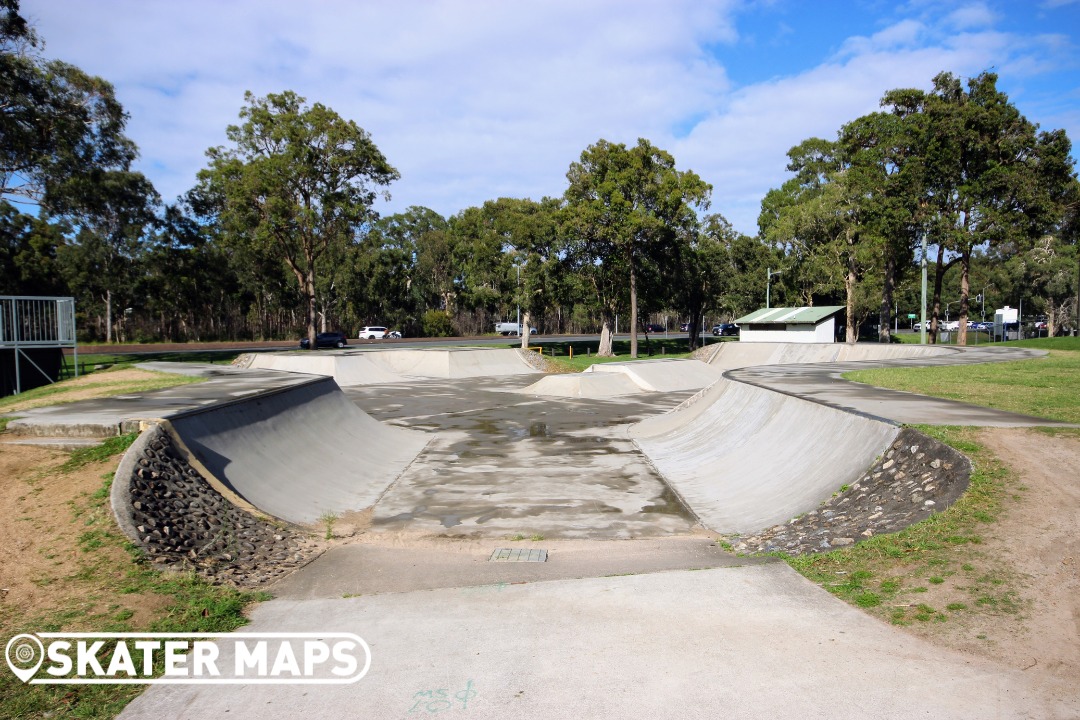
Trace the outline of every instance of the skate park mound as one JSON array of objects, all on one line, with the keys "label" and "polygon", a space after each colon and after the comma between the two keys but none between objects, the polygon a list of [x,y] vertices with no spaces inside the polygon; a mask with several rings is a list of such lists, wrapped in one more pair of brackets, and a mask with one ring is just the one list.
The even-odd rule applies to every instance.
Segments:
[{"label": "skate park mound", "polygon": [[853,483],[895,439],[900,429],[895,425],[723,378],[671,412],[642,421],[629,429],[630,437],[707,528],[722,533],[753,533],[814,509],[842,485]]},{"label": "skate park mound", "polygon": [[332,377],[340,386],[349,386],[399,383],[418,378],[455,379],[533,374],[538,371],[527,363],[516,349],[494,348],[422,348],[424,349],[360,350],[340,352],[268,353],[257,354],[250,360],[250,367]]},{"label": "skate park mound", "polygon": [[328,515],[369,508],[422,450],[430,437],[424,433],[380,424],[349,401],[331,378],[321,378],[282,390],[249,397],[230,403],[174,415],[163,423],[186,458],[225,497],[241,505],[292,523],[311,524]]},{"label": "skate park mound", "polygon": [[722,371],[698,360],[682,359],[660,359],[594,364],[582,372],[547,376],[519,391],[531,395],[601,399],[650,392],[678,392],[702,389],[717,381]]}]

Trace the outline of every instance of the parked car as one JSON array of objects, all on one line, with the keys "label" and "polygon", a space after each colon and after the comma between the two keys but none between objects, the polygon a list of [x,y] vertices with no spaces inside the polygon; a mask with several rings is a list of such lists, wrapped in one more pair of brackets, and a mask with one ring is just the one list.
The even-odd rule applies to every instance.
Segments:
[{"label": "parked car", "polygon": [[666,327],[662,325],[658,324],[644,324],[644,330],[646,334],[651,333],[663,333],[667,331]]},{"label": "parked car", "polygon": [[954,332],[959,330],[959,321],[951,321],[944,323],[941,327],[942,330],[950,332]]},{"label": "parked car", "polygon": [[[345,334],[340,332],[326,332],[317,334],[316,339],[316,348],[326,348],[331,347],[342,348],[347,345],[347,339]],[[301,338],[299,345],[301,349],[309,349],[310,343],[308,338]]]},{"label": "parked car", "polygon": [[690,323],[682,323],[680,326],[680,331],[683,332],[689,332],[690,330]]},{"label": "parked car", "polygon": [[[523,331],[523,325],[515,322],[500,322],[495,324],[495,331],[501,335],[506,336],[520,336]],[[530,327],[529,332],[530,336],[537,333],[536,327]]]},{"label": "parked car", "polygon": [[733,323],[722,323],[713,326],[712,331],[712,336],[739,336],[739,327]]},{"label": "parked car", "polygon": [[388,328],[381,326],[366,326],[361,328],[358,334],[358,339],[382,339],[386,337],[388,332]]}]

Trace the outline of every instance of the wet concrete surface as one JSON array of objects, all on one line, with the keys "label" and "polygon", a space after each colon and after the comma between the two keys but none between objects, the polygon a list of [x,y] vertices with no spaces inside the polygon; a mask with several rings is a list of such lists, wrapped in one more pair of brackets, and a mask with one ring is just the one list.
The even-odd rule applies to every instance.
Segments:
[{"label": "wet concrete surface", "polygon": [[363,411],[386,423],[434,433],[433,441],[376,503],[369,532],[376,534],[396,533],[454,537],[627,538],[652,537],[689,533],[697,521],[626,436],[626,425],[673,408],[692,392],[653,394],[606,400],[552,398],[524,395],[509,391],[532,384],[538,375],[503,378],[416,381],[406,387],[400,384],[346,388],[345,392]]}]

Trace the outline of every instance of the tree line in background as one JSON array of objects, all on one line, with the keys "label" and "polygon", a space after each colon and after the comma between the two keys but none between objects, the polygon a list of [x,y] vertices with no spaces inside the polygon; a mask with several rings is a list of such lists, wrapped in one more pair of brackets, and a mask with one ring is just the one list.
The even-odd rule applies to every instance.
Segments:
[{"label": "tree line in background", "polygon": [[887,341],[897,316],[917,312],[920,264],[925,256],[931,281],[931,341],[944,318],[960,319],[960,342],[966,342],[966,320],[1007,303],[1046,315],[1051,332],[1075,331],[1080,263],[1077,234],[1080,193],[1065,132],[1041,132],[1016,110],[988,72],[965,82],[944,72],[929,91],[901,89],[885,94],[881,110],[843,125],[834,141],[812,137],[788,151],[790,179],[763,199],[757,237],[737,233],[721,214],[709,214],[711,186],[644,138],[631,147],[599,139],[569,165],[565,193],[556,199],[497,198],[447,218],[423,206],[380,218],[373,206],[399,174],[362,128],[319,103],[309,105],[293,92],[246,97],[238,125],[227,128],[228,147],[211,148],[194,188],[174,203],[165,205],[145,176],[130,169],[138,151],[124,133],[127,118],[109,83],[42,55],[42,43],[18,12],[18,0],[0,0],[0,294],[75,295],[84,339],[113,341],[283,339],[333,328],[352,334],[362,325],[391,325],[409,336],[477,335],[521,312],[524,324],[548,333],[601,333],[601,352],[609,352],[615,325],[632,331],[632,354],[636,354],[638,321],[661,316],[689,323],[691,350],[703,325],[747,314],[765,304],[767,268],[781,271],[770,287],[774,305],[844,305],[848,341],[867,330]]}]

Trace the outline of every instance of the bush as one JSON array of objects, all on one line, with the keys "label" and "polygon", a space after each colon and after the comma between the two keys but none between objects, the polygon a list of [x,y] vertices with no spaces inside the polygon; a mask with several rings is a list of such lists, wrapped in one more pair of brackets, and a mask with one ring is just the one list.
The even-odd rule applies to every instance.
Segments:
[{"label": "bush", "polygon": [[425,312],[422,318],[422,331],[424,336],[429,337],[450,337],[455,335],[455,329],[451,317],[447,312],[439,310],[430,310]]}]

